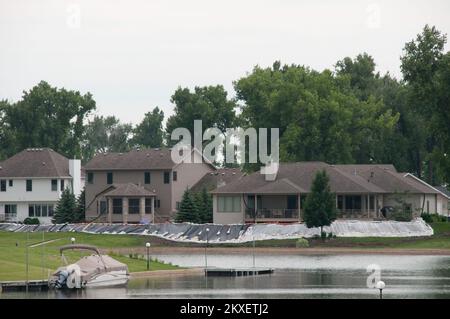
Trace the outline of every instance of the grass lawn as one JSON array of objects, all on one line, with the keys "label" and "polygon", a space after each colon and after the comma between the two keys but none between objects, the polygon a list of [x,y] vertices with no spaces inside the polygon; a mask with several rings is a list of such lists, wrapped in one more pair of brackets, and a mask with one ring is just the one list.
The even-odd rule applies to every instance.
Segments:
[{"label": "grass lawn", "polygon": [[[70,243],[70,238],[75,236],[77,244],[90,244],[106,250],[114,248],[143,247],[146,241],[145,237],[125,235],[98,235],[78,233],[29,233],[28,243],[30,245],[44,241],[55,240],[44,245],[29,248],[29,279],[47,279],[50,274],[63,264],[59,252],[59,247]],[[26,255],[27,233],[0,232],[0,281],[26,280]],[[146,271],[146,261],[142,259],[131,258],[114,254],[112,257],[128,265],[129,272]],[[150,264],[150,270],[165,270],[178,268],[177,266],[166,264],[153,260]],[[73,262],[84,255],[80,252],[69,252],[65,253],[68,262]]]}]

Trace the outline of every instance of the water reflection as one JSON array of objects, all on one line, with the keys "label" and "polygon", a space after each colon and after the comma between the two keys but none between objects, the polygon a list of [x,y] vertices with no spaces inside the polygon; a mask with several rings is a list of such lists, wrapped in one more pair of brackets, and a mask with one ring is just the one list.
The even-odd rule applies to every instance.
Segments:
[{"label": "water reflection", "polygon": [[[440,256],[389,256],[371,255],[323,256],[271,256],[257,256],[257,267],[269,267],[277,269],[273,274],[253,277],[205,277],[201,275],[158,277],[131,280],[126,288],[102,289],[88,289],[81,291],[65,291],[31,292],[27,296],[23,293],[2,293],[0,298],[152,298],[320,298],[378,298],[378,291],[366,287],[367,276],[366,267],[371,264],[378,264],[381,268],[381,275],[387,286],[383,293],[384,298],[450,298],[450,257]],[[235,255],[230,256],[210,255],[207,263],[212,266],[249,267],[252,262],[252,257]],[[159,255],[158,259],[184,266],[203,267],[204,255]]]}]

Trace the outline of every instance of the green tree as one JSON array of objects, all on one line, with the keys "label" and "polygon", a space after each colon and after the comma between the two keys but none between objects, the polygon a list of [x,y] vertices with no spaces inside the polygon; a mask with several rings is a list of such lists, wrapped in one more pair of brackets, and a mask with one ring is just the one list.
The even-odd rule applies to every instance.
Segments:
[{"label": "green tree", "polygon": [[76,199],[73,193],[67,188],[62,192],[61,197],[57,203],[54,213],[53,220],[54,223],[58,224],[75,222],[77,211],[77,204]]},{"label": "green tree", "polygon": [[426,161],[426,172],[422,175],[429,183],[434,185],[440,180],[436,173],[439,169],[439,162],[442,160],[445,167],[447,161],[444,155],[449,145],[444,145],[439,137],[446,134],[441,133],[447,131],[448,122],[442,122],[442,116],[446,117],[446,113],[448,113],[448,106],[450,102],[448,98],[448,83],[445,83],[445,76],[449,66],[446,62],[446,55],[444,52],[444,47],[448,37],[434,27],[426,25],[420,34],[413,40],[407,43],[404,48],[404,52],[401,58],[401,68],[405,82],[408,86],[410,95],[408,101],[413,107],[415,112],[423,117],[424,121],[423,129],[427,137],[425,143],[426,153],[422,161]]},{"label": "green tree", "polygon": [[213,221],[212,206],[212,199],[211,195],[207,192],[206,188],[203,188],[201,192],[199,192],[195,193],[195,199],[199,223],[212,223]]},{"label": "green tree", "polygon": [[[28,91],[24,91],[22,98],[16,104],[5,101],[0,102],[0,112],[2,129],[0,131],[1,137],[5,138],[2,142],[4,156],[10,156],[26,148],[33,147],[49,147],[69,157],[81,157],[81,143],[83,132],[83,122],[87,115],[97,107],[90,93],[82,94],[77,91],[71,91],[50,86],[47,82],[42,81]],[[7,133],[4,125],[6,125]]]},{"label": "green tree", "polygon": [[322,234],[323,230],[323,226],[329,226],[336,218],[336,204],[335,195],[330,191],[329,178],[325,170],[320,172],[317,172],[312,184],[311,190],[306,199],[304,207],[304,220],[308,228],[315,227],[320,227]]},{"label": "green tree", "polygon": [[286,65],[282,66],[276,62],[272,68],[263,69],[259,67],[255,67],[252,73],[234,83],[238,99],[244,102],[240,119],[244,126],[259,128],[264,127],[279,128],[280,140],[280,156],[282,161],[325,161],[335,163],[365,163],[378,162],[380,157],[379,146],[383,139],[393,131],[399,116],[390,109],[386,109],[382,101],[371,96],[366,100],[360,100],[351,89],[348,77],[337,76],[328,70],[318,72],[302,66],[294,65]]},{"label": "green tree", "polygon": [[168,145],[173,145],[177,141],[171,141],[170,135],[175,128],[183,127],[188,129],[191,133],[192,141],[194,137],[194,120],[202,120],[203,130],[212,127],[218,127],[223,133],[228,128],[234,127],[236,119],[235,110],[237,106],[236,102],[232,99],[228,99],[226,90],[220,85],[215,86],[196,87],[192,93],[188,88],[178,88],[171,98],[171,102],[175,104],[174,114],[168,118],[166,127],[167,141]]},{"label": "green tree", "polygon": [[132,141],[133,144],[139,146],[154,148],[163,146],[163,129],[162,125],[164,118],[164,112],[157,107],[151,112],[147,112],[144,117],[144,118],[140,124],[138,124],[134,130],[134,135]]},{"label": "green tree", "polygon": [[95,155],[99,153],[110,152],[125,152],[131,150],[131,141],[133,128],[131,124],[125,123],[121,123],[119,119],[114,116],[96,116],[86,124],[83,137],[84,137],[82,146],[83,160],[85,162],[91,159]]},{"label": "green tree", "polygon": [[192,193],[188,190],[186,190],[183,195],[181,203],[178,211],[175,217],[175,221],[178,222],[187,222],[198,223],[199,221],[198,210],[197,208],[195,199]]},{"label": "green tree", "polygon": [[83,189],[83,190],[77,198],[76,201],[76,206],[73,222],[84,222],[85,220],[85,189]]}]

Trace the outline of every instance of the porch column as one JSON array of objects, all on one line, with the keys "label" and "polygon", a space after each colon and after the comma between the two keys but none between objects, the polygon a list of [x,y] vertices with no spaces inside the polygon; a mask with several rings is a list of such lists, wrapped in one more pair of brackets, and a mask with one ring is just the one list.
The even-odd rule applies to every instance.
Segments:
[{"label": "porch column", "polygon": [[301,194],[298,194],[298,220],[300,223],[301,219]]},{"label": "porch column", "polygon": [[366,199],[366,207],[369,220],[370,218],[370,196],[371,195],[367,194]]},{"label": "porch column", "polygon": [[107,200],[108,206],[108,223],[112,223],[112,219],[113,207],[112,203],[113,203],[112,199],[110,196]]},{"label": "porch column", "polygon": [[258,209],[257,204],[258,200],[257,202],[257,195],[256,193],[254,197],[255,199],[255,210],[254,214],[255,214],[254,219],[256,222],[257,217],[257,213]]},{"label": "porch column", "polygon": [[375,214],[376,218],[379,218],[378,205],[378,194],[374,195],[374,202]]},{"label": "porch column", "polygon": [[145,197],[141,197],[140,200],[139,204],[139,208],[140,216],[141,220],[145,218]]},{"label": "porch column", "polygon": [[153,195],[151,198],[151,207],[152,221],[153,225],[155,222],[155,198]]},{"label": "porch column", "polygon": [[126,224],[127,224],[128,220],[128,198],[124,198],[126,197],[122,198],[122,207],[123,223]]}]

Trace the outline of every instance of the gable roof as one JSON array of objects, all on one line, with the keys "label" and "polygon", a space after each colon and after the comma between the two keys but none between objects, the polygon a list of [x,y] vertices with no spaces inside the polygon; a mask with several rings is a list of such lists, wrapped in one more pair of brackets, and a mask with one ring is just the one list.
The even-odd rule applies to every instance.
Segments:
[{"label": "gable roof", "polygon": [[114,184],[110,186],[111,190],[103,194],[107,197],[121,196],[134,197],[132,196],[140,197],[147,197],[156,196],[156,194],[148,190],[141,186],[131,183],[127,183],[123,184]]},{"label": "gable roof", "polygon": [[207,191],[210,191],[228,184],[243,177],[244,173],[238,168],[219,168],[212,172],[206,174],[195,184],[189,189],[194,192],[201,192],[205,187]]},{"label": "gable roof", "polygon": [[115,152],[98,154],[84,166],[85,170],[134,170],[157,169],[170,169],[176,165],[172,160],[170,149],[166,148],[153,148],[151,149],[138,149],[123,153],[113,153]]},{"label": "gable roof", "polygon": [[5,160],[0,165],[0,177],[6,177],[10,178],[15,177],[70,177],[69,168],[69,159],[49,148],[30,148],[24,150]]},{"label": "gable roof", "polygon": [[[98,154],[84,166],[85,171],[92,170],[143,170],[152,169],[156,170],[171,169],[178,165],[172,159],[171,152],[172,148],[146,148],[142,149],[135,149],[127,152],[121,153],[114,152]],[[214,166],[205,159],[205,164]],[[195,151],[199,152],[194,148],[191,153]]]},{"label": "gable roof", "polygon": [[435,188],[439,191],[446,197],[449,199],[450,199],[450,189],[449,191],[446,187],[442,186],[435,186]]},{"label": "gable roof", "polygon": [[[333,192],[338,191],[344,193],[383,193],[384,191],[375,185],[366,181],[365,179],[359,176],[353,176],[330,165],[323,162],[298,162],[296,163],[280,163],[276,181],[270,182],[265,180],[265,176],[257,172],[251,174],[220,188],[213,191],[213,193],[255,193],[256,189],[261,189],[267,192],[271,189],[275,192],[275,185],[281,186],[290,193],[297,188],[297,193],[302,192],[309,193],[315,175],[317,171],[325,170],[330,178],[330,187]],[[284,180],[284,184],[289,183],[290,186],[279,184],[273,184],[279,180]]]},{"label": "gable roof", "polygon": [[398,173],[393,165],[380,165],[376,164],[372,165],[332,165],[322,162],[300,162],[296,163],[280,163],[276,181],[266,181],[265,176],[257,172],[253,173],[216,190],[211,193],[271,193],[276,194],[305,193],[309,193],[315,176],[318,171],[325,170],[330,178],[330,185],[331,191],[335,193],[352,194],[376,194],[402,192],[435,194],[437,190],[413,179],[409,178],[403,173]]}]

